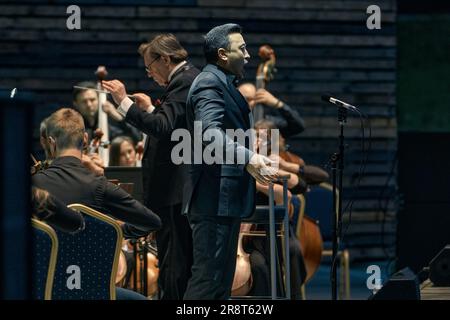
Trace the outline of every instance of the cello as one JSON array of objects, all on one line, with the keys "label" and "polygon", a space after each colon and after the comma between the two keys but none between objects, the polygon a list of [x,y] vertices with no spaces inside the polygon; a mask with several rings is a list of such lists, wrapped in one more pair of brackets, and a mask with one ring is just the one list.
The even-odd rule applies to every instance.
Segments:
[{"label": "cello", "polygon": [[[158,283],[159,271],[157,254],[157,250],[155,246],[151,245],[151,242],[145,238],[142,238],[133,244],[133,251],[135,264],[134,269],[131,273],[130,278],[133,279],[129,288],[141,293],[147,297],[154,297],[158,292]],[[147,256],[145,261],[144,258],[145,254]]]},{"label": "cello", "polygon": [[253,278],[251,272],[251,268],[249,254],[244,251],[243,246],[243,233],[249,232],[253,224],[241,223],[241,229],[239,235],[237,253],[236,265],[236,269],[233,281],[231,296],[243,296],[247,294],[251,290],[253,282]]}]

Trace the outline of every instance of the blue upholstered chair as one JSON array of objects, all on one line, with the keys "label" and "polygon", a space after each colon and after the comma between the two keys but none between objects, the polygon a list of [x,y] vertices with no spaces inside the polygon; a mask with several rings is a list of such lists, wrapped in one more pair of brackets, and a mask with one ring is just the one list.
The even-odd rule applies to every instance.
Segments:
[{"label": "blue upholstered chair", "polygon": [[57,235],[54,229],[45,223],[35,219],[31,219],[32,231],[32,246],[33,257],[32,280],[32,298],[40,300],[52,300],[52,288],[58,251],[58,242]]},{"label": "blue upholstered chair", "polygon": [[114,219],[88,207],[80,204],[74,204],[67,206],[83,214],[85,222],[85,229],[73,235],[57,231],[60,248],[57,261],[54,281],[53,286],[53,299],[70,300],[113,300],[116,298],[115,287],[115,281],[123,236],[122,231],[119,225]]}]

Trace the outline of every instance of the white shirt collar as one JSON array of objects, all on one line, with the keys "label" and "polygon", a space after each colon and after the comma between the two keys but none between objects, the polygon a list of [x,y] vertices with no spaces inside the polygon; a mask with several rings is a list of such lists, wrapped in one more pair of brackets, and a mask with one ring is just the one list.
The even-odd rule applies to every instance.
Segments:
[{"label": "white shirt collar", "polygon": [[178,70],[184,65],[188,62],[186,61],[187,60],[183,61],[176,65],[174,68],[170,73],[168,77],[168,82],[170,82],[172,78],[172,77],[175,73]]}]

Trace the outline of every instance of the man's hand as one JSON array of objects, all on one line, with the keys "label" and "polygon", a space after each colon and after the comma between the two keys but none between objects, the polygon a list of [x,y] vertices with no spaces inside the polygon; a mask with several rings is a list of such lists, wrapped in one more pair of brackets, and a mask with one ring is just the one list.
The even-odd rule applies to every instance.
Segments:
[{"label": "man's hand", "polygon": [[255,95],[255,99],[254,99],[256,104],[263,104],[269,107],[276,108],[280,106],[281,106],[280,100],[274,97],[271,93],[266,90],[261,88],[262,89],[258,89]]},{"label": "man's hand", "polygon": [[249,162],[246,167],[246,170],[260,183],[264,185],[268,184],[268,183],[276,181],[278,178],[278,169],[268,165],[275,163],[267,157],[255,153],[251,158]]},{"label": "man's hand", "polygon": [[118,122],[123,121],[124,117],[119,113],[115,107],[110,101],[106,100],[103,104],[102,107],[103,111],[110,117]]},{"label": "man's hand", "polygon": [[104,165],[103,161],[99,156],[98,154],[92,154],[88,155],[82,154],[82,158],[81,159],[83,166],[90,170],[92,172],[97,176],[103,176],[104,174]]},{"label": "man's hand", "polygon": [[124,84],[118,80],[113,80],[109,81],[102,81],[102,85],[104,89],[110,92],[116,104],[120,105],[120,104],[127,96],[126,90]]},{"label": "man's hand", "polygon": [[151,98],[147,95],[143,93],[136,93],[132,95],[135,99],[135,102],[138,107],[143,111],[148,111],[148,109],[152,106],[153,106]]},{"label": "man's hand", "polygon": [[144,141],[142,140],[136,144],[136,160],[138,161],[142,160],[143,156],[144,146]]}]

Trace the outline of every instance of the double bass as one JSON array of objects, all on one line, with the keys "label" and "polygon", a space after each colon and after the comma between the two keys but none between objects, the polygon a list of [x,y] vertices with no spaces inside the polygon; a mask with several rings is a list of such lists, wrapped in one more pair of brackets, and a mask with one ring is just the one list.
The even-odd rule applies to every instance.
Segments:
[{"label": "double bass", "polygon": [[[256,77],[256,90],[265,88],[268,82],[274,79],[274,75],[276,71],[275,65],[276,61],[275,53],[271,46],[267,45],[262,45],[259,49],[258,54],[262,62],[258,65]],[[264,119],[264,106],[258,103],[253,110],[253,114],[255,123],[260,120]]]}]

